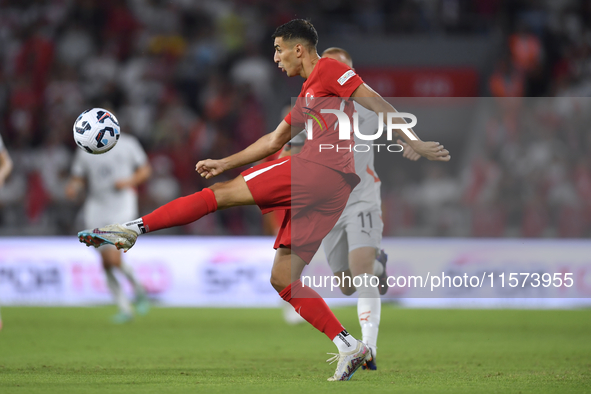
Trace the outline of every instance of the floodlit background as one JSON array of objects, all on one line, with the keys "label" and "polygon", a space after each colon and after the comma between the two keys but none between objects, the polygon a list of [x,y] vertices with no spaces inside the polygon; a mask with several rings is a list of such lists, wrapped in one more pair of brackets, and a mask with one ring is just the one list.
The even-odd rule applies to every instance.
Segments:
[{"label": "floodlit background", "polygon": [[[283,76],[274,63],[271,35],[277,26],[295,17],[310,18],[320,34],[319,50],[338,45],[352,53],[355,68],[366,81],[385,97],[589,96],[591,92],[591,4],[587,1],[410,0],[318,1],[195,1],[1,0],[0,5],[0,132],[15,163],[15,170],[0,192],[0,235],[71,235],[81,227],[75,218],[80,206],[65,200],[64,187],[74,149],[71,127],[79,112],[96,105],[112,109],[121,122],[123,132],[135,134],[148,152],[156,173],[140,192],[142,214],[178,196],[194,192],[210,184],[194,174],[194,164],[202,158],[219,158],[243,148],[274,128],[280,119],[280,109],[298,94],[303,80]],[[591,163],[589,159],[589,100],[565,99],[544,104],[532,99],[516,116],[511,104],[484,124],[469,122],[444,133],[417,125],[418,134],[440,141],[452,150],[453,162],[442,165],[396,161],[395,167],[380,159],[377,168],[384,182],[383,193],[386,236],[587,237],[591,227]],[[228,210],[168,233],[206,235],[263,235],[262,221],[256,207]],[[235,177],[238,169],[219,180]]]}]

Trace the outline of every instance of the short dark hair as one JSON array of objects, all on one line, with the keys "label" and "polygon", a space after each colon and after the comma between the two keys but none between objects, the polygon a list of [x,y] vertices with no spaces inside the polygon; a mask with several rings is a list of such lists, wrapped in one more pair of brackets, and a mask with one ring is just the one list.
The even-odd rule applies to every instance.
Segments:
[{"label": "short dark hair", "polygon": [[309,20],[299,19],[294,19],[278,27],[275,31],[272,36],[273,39],[281,37],[284,41],[297,40],[302,40],[307,42],[310,49],[315,49],[318,42],[318,35],[316,30]]}]

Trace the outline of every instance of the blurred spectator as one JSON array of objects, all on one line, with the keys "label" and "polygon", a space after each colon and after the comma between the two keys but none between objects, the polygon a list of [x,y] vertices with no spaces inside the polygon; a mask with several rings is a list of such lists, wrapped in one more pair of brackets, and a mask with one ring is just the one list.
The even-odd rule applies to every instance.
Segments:
[{"label": "blurred spectator", "polygon": [[517,69],[513,65],[510,58],[503,57],[498,63],[494,73],[491,76],[489,80],[489,89],[493,97],[522,97],[524,93],[524,82],[522,73]]},{"label": "blurred spectator", "polygon": [[234,64],[230,72],[232,80],[235,84],[248,86],[255,94],[259,100],[265,100],[272,96],[272,75],[274,68],[271,62],[260,54],[257,47],[253,45],[248,47],[246,54]]},{"label": "blurred spectator", "polygon": [[431,165],[426,165],[426,175],[421,183],[415,190],[413,200],[417,206],[417,211],[421,221],[427,228],[431,229],[432,233],[427,235],[437,236],[453,234],[452,231],[459,221],[458,207],[458,203],[460,196],[460,189],[457,180],[447,175],[443,166]]},{"label": "blurred spectator", "polygon": [[78,68],[83,61],[84,61],[94,53],[94,43],[91,36],[86,29],[76,20],[64,33],[59,41],[57,48],[57,60],[62,64]]},{"label": "blurred spectator", "polygon": [[173,165],[172,160],[168,157],[164,155],[155,155],[150,160],[155,170],[148,183],[147,190],[150,197],[150,202],[148,210],[153,210],[181,196],[181,189],[178,180],[172,175]]},{"label": "blurred spectator", "polygon": [[13,167],[13,163],[9,153],[5,146],[1,136],[0,137],[0,189],[4,186],[8,177],[12,171]]},{"label": "blurred spectator", "polygon": [[116,83],[120,67],[116,52],[116,45],[114,41],[109,41],[104,44],[99,53],[89,58],[83,64],[81,68],[81,73],[85,81],[83,87],[85,95],[92,100],[102,96],[106,93],[108,84]]},{"label": "blurred spectator", "polygon": [[463,178],[464,187],[463,200],[468,206],[473,205],[489,203],[496,197],[496,193],[500,180],[501,172],[497,163],[489,158],[486,154],[482,154],[482,156],[475,159],[469,168],[464,173]]},{"label": "blurred spectator", "polygon": [[18,50],[15,59],[15,63],[13,68],[15,76],[30,81],[30,85],[36,95],[41,95],[46,85],[54,55],[54,50],[55,44],[49,36],[47,29],[39,22],[37,25],[23,28],[21,40],[22,44]]},{"label": "blurred spectator", "polygon": [[543,56],[544,56],[542,44],[540,38],[531,32],[529,25],[524,22],[520,22],[516,30],[509,38],[509,48],[512,58],[512,62],[516,69],[524,75],[526,83],[526,96],[539,96],[543,95],[543,89],[546,85],[543,80]]},{"label": "blurred spectator", "polygon": [[506,212],[499,201],[493,201],[485,203],[478,204],[471,209],[472,219],[472,224],[471,235],[475,237],[499,237],[503,236],[506,229]]},{"label": "blurred spectator", "polygon": [[521,228],[521,236],[526,237],[540,237],[542,236],[549,223],[549,213],[541,195],[534,195],[525,205],[523,214],[523,218]]}]

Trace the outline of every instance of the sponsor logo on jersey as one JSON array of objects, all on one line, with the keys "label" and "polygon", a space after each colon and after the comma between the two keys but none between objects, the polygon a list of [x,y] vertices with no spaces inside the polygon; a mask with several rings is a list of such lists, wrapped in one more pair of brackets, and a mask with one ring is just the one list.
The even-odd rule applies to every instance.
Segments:
[{"label": "sponsor logo on jersey", "polygon": [[352,70],[349,70],[343,74],[337,81],[341,86],[345,83],[352,77],[357,74]]}]

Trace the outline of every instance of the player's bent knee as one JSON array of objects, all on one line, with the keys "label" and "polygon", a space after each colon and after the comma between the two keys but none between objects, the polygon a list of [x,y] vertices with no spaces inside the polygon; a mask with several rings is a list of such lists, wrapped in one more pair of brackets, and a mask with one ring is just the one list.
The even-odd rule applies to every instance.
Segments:
[{"label": "player's bent knee", "polygon": [[353,250],[349,253],[350,267],[350,272],[352,277],[360,275],[367,274],[372,275],[374,270],[374,264],[376,257],[376,248],[372,247],[362,247]]},{"label": "player's bent knee", "polygon": [[121,255],[119,251],[114,248],[116,247],[108,246],[104,246],[101,252],[101,256],[102,264],[105,269],[108,269],[113,267],[117,267],[121,265]]},{"label": "player's bent knee", "polygon": [[120,264],[116,263],[118,262],[108,258],[107,259],[103,259],[102,264],[104,269],[106,270],[110,269],[114,267],[118,267]]},{"label": "player's bent knee", "polygon": [[250,205],[256,204],[255,203],[251,193],[242,176],[239,176],[229,181],[216,183],[208,188],[213,191],[219,209],[223,209],[235,206]]},{"label": "player's bent knee", "polygon": [[272,274],[270,280],[270,282],[273,287],[278,293],[282,291],[288,286],[292,283],[288,280],[287,281],[283,278],[277,275]]}]

